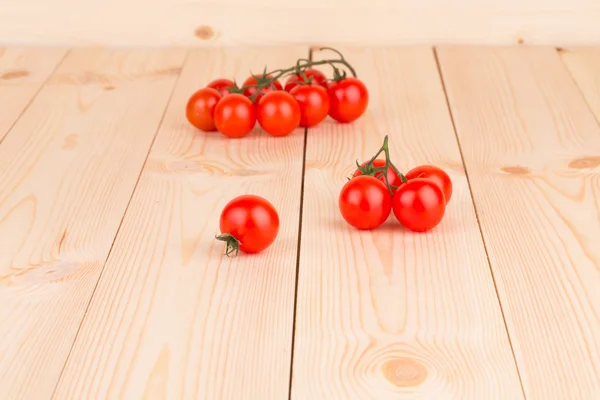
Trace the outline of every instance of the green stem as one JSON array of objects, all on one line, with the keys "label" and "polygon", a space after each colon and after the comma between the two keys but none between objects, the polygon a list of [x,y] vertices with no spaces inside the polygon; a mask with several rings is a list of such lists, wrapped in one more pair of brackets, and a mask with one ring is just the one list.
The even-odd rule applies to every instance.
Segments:
[{"label": "green stem", "polygon": [[236,253],[234,255],[235,258],[239,253],[239,248],[241,244],[242,243],[233,236],[234,235],[228,234],[222,234],[215,237],[217,240],[224,241],[226,244],[226,250],[224,254],[225,255],[229,257],[232,253]]},{"label": "green stem", "polygon": [[[400,172],[392,162],[390,157],[388,141],[388,137],[386,134],[382,145],[375,155],[368,161],[362,166],[357,163],[359,169],[363,175],[369,175],[374,176],[380,172],[382,173],[387,187],[392,196],[396,187],[390,185],[387,175],[388,169],[391,168],[393,170],[403,183],[405,183],[409,180]],[[377,159],[382,152],[385,154],[385,165],[382,167],[376,169],[373,165],[374,161]]]},{"label": "green stem", "polygon": [[354,68],[350,65],[339,51],[328,47],[324,47],[319,50],[329,50],[333,51],[341,57],[338,59],[330,59],[315,61],[307,59],[298,59],[295,65],[286,69],[277,69],[269,72],[263,71],[262,75],[256,75],[252,74],[258,82],[253,85],[243,86],[240,88],[234,88],[237,93],[241,93],[246,89],[253,87],[257,88],[255,95],[251,96],[251,100],[253,101],[263,88],[271,86],[277,80],[289,74],[300,74],[305,80],[306,78],[303,71],[310,67],[329,64],[334,70],[334,80],[342,79],[346,76],[345,72],[342,74],[336,64],[345,66],[352,74],[355,78],[357,75]]}]

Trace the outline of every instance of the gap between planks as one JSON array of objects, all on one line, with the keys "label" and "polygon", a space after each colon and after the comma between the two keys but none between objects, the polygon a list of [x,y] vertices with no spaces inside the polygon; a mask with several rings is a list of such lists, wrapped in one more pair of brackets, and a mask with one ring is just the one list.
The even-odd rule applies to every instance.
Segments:
[{"label": "gap between planks", "polygon": [[484,236],[478,208],[475,200],[471,182],[469,175],[468,169],[465,162],[463,151],[456,127],[455,119],[450,106],[450,100],[448,95],[447,88],[441,68],[437,49],[434,45],[433,51],[437,69],[445,97],[447,108],[458,147],[462,164],[464,169],[470,195],[485,254],[488,266],[493,283],[508,340],[511,350],[515,367],[516,369],[524,399],[526,398],[525,390],[519,367],[517,361],[512,337],[508,328],[505,311],[498,288],[496,277],[494,273],[489,255],[488,246]]},{"label": "gap between planks", "polygon": [[[181,75],[181,69],[169,94],[169,98],[162,113],[160,121],[156,128],[150,145],[148,148],[145,159],[140,168],[139,173],[128,201],[111,244],[96,282],[92,291],[71,346],[53,390],[51,398],[54,398],[67,364],[71,356],[75,343],[79,336],[83,324],[85,320],[96,291],[103,275],[108,260],[111,254],[127,213],[131,204],[133,198],[138,186],[149,156],[156,140],[157,135],[162,125],[169,106]],[[189,49],[185,54],[182,64],[184,66],[189,55]]]}]

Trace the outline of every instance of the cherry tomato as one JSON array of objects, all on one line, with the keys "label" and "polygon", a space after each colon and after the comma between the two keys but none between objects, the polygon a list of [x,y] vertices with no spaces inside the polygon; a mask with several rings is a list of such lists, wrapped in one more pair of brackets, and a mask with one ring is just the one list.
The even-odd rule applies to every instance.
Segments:
[{"label": "cherry tomato", "polygon": [[248,134],[254,127],[256,120],[256,113],[255,108],[251,101],[246,97],[240,94],[235,93],[222,97],[215,107],[214,116],[215,125],[218,130],[226,136],[233,138],[239,138]]},{"label": "cherry tomato", "polygon": [[390,214],[392,206],[392,197],[386,185],[376,178],[368,175],[362,175],[351,179],[345,184],[341,191],[339,198],[339,206],[341,214],[348,224],[358,229],[367,230],[373,229],[384,223]]},{"label": "cherry tomato", "polygon": [[351,122],[357,119],[364,113],[367,108],[369,100],[368,90],[362,81],[354,77],[350,77],[337,81],[329,82],[328,91],[330,99],[330,106],[329,115],[338,122],[346,123]]},{"label": "cherry tomato", "polygon": [[193,93],[186,106],[186,116],[189,122],[195,127],[204,131],[215,131],[214,113],[216,105],[222,97],[218,91],[212,88],[203,88]]},{"label": "cherry tomato", "polygon": [[257,119],[261,127],[269,134],[273,136],[288,136],[292,131],[298,127],[301,116],[300,106],[296,100],[290,93],[283,91],[268,92],[259,100],[257,107]]},{"label": "cherry tomato", "polygon": [[[262,88],[259,95],[258,94],[254,100],[255,104],[257,104],[264,94],[275,91],[282,90],[283,88],[281,84],[278,80],[275,80],[270,86]],[[258,81],[255,76],[250,76],[244,81],[243,86],[256,85]],[[256,93],[258,89],[255,87],[249,87],[244,90],[244,96],[250,97]],[[272,75],[268,74],[266,78],[272,78]],[[259,75],[259,77],[265,77],[264,75]]]},{"label": "cherry tomato", "polygon": [[447,205],[452,195],[453,187],[452,182],[449,176],[445,171],[438,167],[433,165],[422,165],[414,168],[407,172],[405,175],[407,179],[421,178],[425,178],[430,179],[440,186],[440,187],[444,193],[445,199]]},{"label": "cherry tomato", "polygon": [[403,225],[412,231],[423,232],[432,229],[440,223],[445,213],[446,205],[444,194],[442,190],[433,180],[422,178],[415,178],[403,184],[398,188],[393,197],[392,209],[397,220]]},{"label": "cherry tomato", "polygon": [[[307,79],[312,77],[311,83],[313,84],[322,86],[326,88],[327,82],[327,78],[325,74],[318,70],[310,68],[303,71],[303,72]],[[284,90],[289,92],[301,83],[306,82],[301,74],[292,75],[286,80]]]},{"label": "cherry tomato", "polygon": [[228,87],[232,87],[236,84],[232,81],[233,80],[221,78],[211,81],[207,86],[215,89],[219,91],[223,96],[227,95],[231,93],[230,89],[228,89]]},{"label": "cherry tomato", "polygon": [[302,127],[311,127],[316,125],[323,121],[328,115],[330,101],[326,89],[321,86],[312,84],[308,85],[298,85],[292,88],[289,92],[296,100],[300,106],[301,116],[299,125]]},{"label": "cherry tomato", "polygon": [[[387,176],[388,182],[391,186],[398,187],[402,184],[402,180],[391,167],[387,169]],[[377,159],[373,161],[372,166],[374,168],[380,168],[384,167],[386,163],[384,159]],[[374,176],[385,184],[385,177],[383,171],[379,171]],[[353,175],[355,177],[361,175],[363,175],[357,167]],[[360,165],[364,168],[368,161],[367,160]]]},{"label": "cherry tomato", "polygon": [[266,249],[273,243],[277,236],[280,222],[278,214],[275,208],[269,201],[262,197],[254,195],[241,195],[228,202],[222,211],[220,218],[220,227],[221,235],[217,236],[218,240],[226,241],[227,245],[226,256],[234,252],[236,256],[240,250],[246,253],[257,253]]}]

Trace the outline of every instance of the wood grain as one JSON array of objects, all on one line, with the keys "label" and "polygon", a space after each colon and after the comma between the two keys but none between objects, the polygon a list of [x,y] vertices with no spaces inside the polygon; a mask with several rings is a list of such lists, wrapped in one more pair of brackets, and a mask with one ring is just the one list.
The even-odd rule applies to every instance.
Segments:
[{"label": "wood grain", "polygon": [[[369,88],[371,98],[368,112],[353,124],[342,125],[330,121],[308,132],[303,220],[298,290],[292,394],[292,399],[520,399],[522,392],[494,287],[432,49],[428,47],[409,48],[343,49],[344,53]],[[358,160],[366,160],[376,152],[386,134],[390,137],[391,154],[398,167],[405,171],[419,164],[433,163],[447,170],[454,183],[454,192],[443,223],[428,233],[416,234],[403,229],[392,215],[384,226],[370,232],[356,230],[345,223],[338,211],[339,192]]]},{"label": "wood grain", "polygon": [[12,47],[8,48],[0,48],[0,143],[27,106],[35,96],[43,84],[66,54],[67,49],[51,48],[25,48]]},{"label": "wood grain", "polygon": [[528,399],[594,399],[600,397],[600,248],[600,128],[555,50],[551,48],[448,48],[439,49],[440,61],[485,239],[526,393]]},{"label": "wood grain", "polygon": [[0,146],[0,348],[0,399],[48,399],[54,389],[128,203],[185,56],[182,50],[139,50],[117,51],[90,49],[71,52]]},{"label": "wood grain", "polygon": [[560,49],[559,54],[569,70],[573,78],[583,94],[592,111],[593,111],[597,119],[600,123],[600,48],[578,47],[579,48]]},{"label": "wood grain", "polygon": [[[258,128],[245,139],[229,139],[216,132],[206,134],[191,127],[185,118],[185,104],[193,92],[217,77],[236,77],[240,83],[252,72],[262,71],[266,63],[271,69],[294,65],[296,58],[308,56],[306,48],[196,50],[191,53],[123,224],[56,394],[57,399],[118,398],[138,399],[142,398],[252,400],[284,399],[288,396],[289,382],[304,132],[301,128],[285,138],[272,138]],[[219,228],[219,215],[224,205],[234,197],[248,193],[263,196],[274,204],[280,214],[281,226],[277,241],[262,253],[229,259],[223,255],[224,244],[213,239]]]},{"label": "wood grain", "polygon": [[[80,46],[99,45],[112,46],[203,46],[308,44],[321,43],[354,45],[443,44],[511,44],[596,45],[600,36],[600,3],[596,0],[503,0],[501,8],[495,0],[462,0],[458,1],[436,0],[354,0],[350,3],[346,0],[305,0],[301,2],[289,0],[165,0],[97,0],[84,3],[74,0],[3,0],[0,15],[0,43],[32,43],[48,45],[61,44]],[[326,23],[315,16],[327,16]]]}]

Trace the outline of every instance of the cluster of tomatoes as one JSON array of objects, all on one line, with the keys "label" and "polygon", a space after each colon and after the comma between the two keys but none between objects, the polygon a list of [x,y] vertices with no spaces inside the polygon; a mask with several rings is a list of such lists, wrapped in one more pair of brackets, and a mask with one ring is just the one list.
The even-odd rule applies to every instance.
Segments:
[{"label": "cluster of tomatoes", "polygon": [[[189,98],[186,109],[186,117],[193,126],[206,132],[217,131],[228,137],[241,138],[251,132],[257,122],[265,132],[273,136],[287,136],[299,127],[313,127],[320,123],[328,116],[339,122],[346,123],[356,120],[364,113],[368,106],[369,96],[367,89],[363,82],[354,76],[348,77],[345,71],[341,72],[334,64],[339,63],[349,66],[343,58],[339,59],[318,61],[300,60],[291,68],[249,76],[240,88],[233,80],[222,78],[212,81],[205,87],[198,90]],[[329,63],[333,67],[334,73],[333,79],[328,79],[324,72],[310,67]],[[283,85],[280,79],[287,77]]]},{"label": "cluster of tomatoes", "polygon": [[[378,153],[371,159],[359,165],[353,175],[343,187],[339,197],[339,208],[344,219],[353,227],[364,230],[368,230],[376,228],[384,223],[392,212],[397,220],[405,227],[416,232],[428,231],[438,225],[443,219],[447,205],[452,195],[452,182],[448,174],[439,167],[432,165],[423,165],[415,167],[405,174],[400,173],[390,160],[388,146],[388,139],[386,135],[384,144]],[[377,158],[380,153],[385,152],[385,159]]]}]

